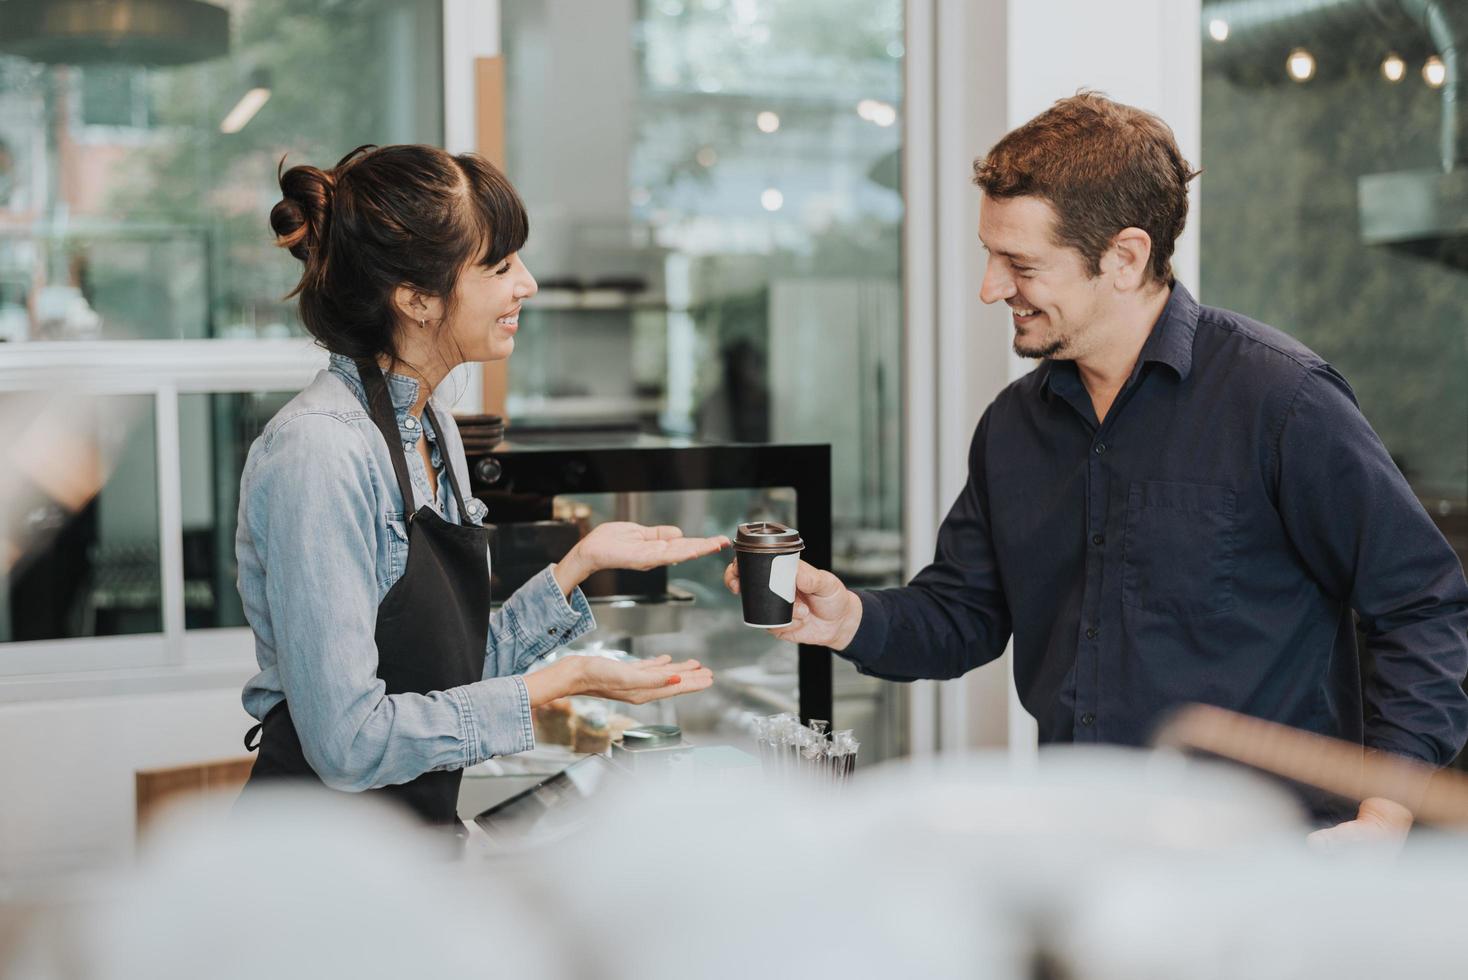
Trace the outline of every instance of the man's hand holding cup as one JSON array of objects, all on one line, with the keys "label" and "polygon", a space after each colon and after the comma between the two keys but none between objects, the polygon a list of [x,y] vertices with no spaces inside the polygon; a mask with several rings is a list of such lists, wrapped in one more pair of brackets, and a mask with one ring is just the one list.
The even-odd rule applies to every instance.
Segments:
[{"label": "man's hand holding cup", "polygon": [[[744,525],[735,541],[736,559],[726,570],[724,580],[731,592],[742,595],[746,624],[768,629],[774,636],[787,641],[844,649],[856,633],[862,614],[861,600],[832,573],[818,569],[798,558],[798,550],[774,557],[786,560],[771,573],[768,540],[778,537],[782,539],[794,533],[778,525]],[[764,581],[759,595],[746,595],[741,591],[740,558]],[[785,623],[783,615],[770,615],[772,605],[784,608],[784,602],[790,602],[789,620]],[[795,564],[792,583],[787,564],[793,560]],[[773,599],[765,591],[775,592]]]}]

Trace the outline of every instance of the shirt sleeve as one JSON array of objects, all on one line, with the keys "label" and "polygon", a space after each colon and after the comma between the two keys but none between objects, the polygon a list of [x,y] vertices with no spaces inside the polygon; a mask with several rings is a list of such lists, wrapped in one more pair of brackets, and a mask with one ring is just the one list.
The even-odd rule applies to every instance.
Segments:
[{"label": "shirt sleeve", "polygon": [[1468,588],[1460,561],[1432,521],[1358,407],[1348,383],[1329,366],[1319,366],[1305,373],[1282,423],[1278,453],[1279,510],[1289,537],[1313,575],[1329,593],[1346,599],[1357,613],[1374,668],[1364,686],[1366,745],[1439,765],[1450,763],[1468,736],[1468,697],[1461,686],[1468,669]]},{"label": "shirt sleeve", "polygon": [[522,673],[535,661],[560,646],[578,638],[597,627],[587,600],[579,588],[573,590],[569,597],[563,594],[549,566],[539,575],[525,583],[491,616],[484,677],[497,677]]},{"label": "shirt sleeve", "polygon": [[380,677],[374,635],[379,596],[375,562],[378,515],[372,492],[378,476],[358,430],[331,415],[304,415],[281,426],[264,449],[247,494],[251,506],[246,516],[263,564],[268,626],[259,640],[274,646],[278,676],[307,760],[328,787],[354,792],[406,782],[428,771],[464,768],[493,755],[514,753],[534,747],[528,695],[522,677],[494,677],[443,692],[388,694]]},{"label": "shirt sleeve", "polygon": [[857,592],[863,607],[861,624],[851,643],[840,655],[854,662],[860,672],[892,680],[941,679],[956,677],[1001,656],[1013,628],[990,536],[984,453],[989,418],[987,411],[977,427],[970,449],[968,481],[939,529],[934,560],[904,588]]}]

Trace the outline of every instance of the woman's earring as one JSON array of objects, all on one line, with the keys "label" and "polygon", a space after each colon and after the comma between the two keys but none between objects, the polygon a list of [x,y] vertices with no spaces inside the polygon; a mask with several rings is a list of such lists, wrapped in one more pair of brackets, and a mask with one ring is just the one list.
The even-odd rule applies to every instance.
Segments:
[{"label": "woman's earring", "polygon": [[426,327],[426,317],[419,320],[420,329],[421,329]]}]

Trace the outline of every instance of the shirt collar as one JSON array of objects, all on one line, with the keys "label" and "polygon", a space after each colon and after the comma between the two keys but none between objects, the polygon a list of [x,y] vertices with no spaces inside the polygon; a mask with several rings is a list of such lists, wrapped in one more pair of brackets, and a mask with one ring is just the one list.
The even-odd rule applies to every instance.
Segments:
[{"label": "shirt collar", "polygon": [[[401,423],[417,400],[419,385],[416,380],[396,373],[383,372],[397,420]],[[329,370],[344,381],[364,407],[367,407],[366,390],[354,361],[350,358],[333,352],[330,356]]]},{"label": "shirt collar", "polygon": [[[1138,369],[1146,363],[1153,362],[1165,364],[1175,372],[1180,380],[1186,380],[1191,371],[1193,346],[1199,314],[1199,307],[1195,299],[1180,282],[1173,281],[1169,298],[1143,346],[1138,359]],[[1042,390],[1051,390],[1057,378],[1056,371],[1062,369],[1069,376],[1076,376],[1075,362],[1047,360],[1040,365]]]},{"label": "shirt collar", "polygon": [[1140,363],[1156,362],[1168,365],[1184,381],[1191,372],[1193,346],[1199,314],[1198,303],[1180,282],[1173,281],[1171,294],[1158,320],[1144,345],[1139,358]]}]

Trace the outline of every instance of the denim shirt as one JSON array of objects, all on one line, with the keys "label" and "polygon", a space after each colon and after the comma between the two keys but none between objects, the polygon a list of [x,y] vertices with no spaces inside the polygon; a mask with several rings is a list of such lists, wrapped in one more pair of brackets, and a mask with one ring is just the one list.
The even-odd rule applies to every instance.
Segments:
[{"label": "denim shirt", "polygon": [[[258,719],[286,698],[307,760],[327,786],[353,792],[406,782],[427,771],[461,769],[490,757],[524,751],[534,747],[529,698],[522,674],[535,660],[596,627],[589,606],[578,588],[567,601],[548,568],[512,595],[490,618],[483,681],[434,693],[388,695],[378,676],[374,632],[378,604],[406,569],[408,536],[404,516],[427,502],[450,522],[481,524],[487,511],[481,501],[467,497],[462,518],[444,475],[447,462],[462,492],[469,487],[467,461],[453,417],[436,395],[429,398],[444,431],[407,412],[417,398],[418,383],[395,373],[386,375],[415,495],[411,508],[403,505],[386,443],[366,409],[366,393],[352,361],[333,354],[330,365],[272,419],[250,449],[242,474],[236,545],[244,613],[255,634],[259,673],[245,685],[242,701],[247,712]],[[429,491],[426,467],[415,445],[420,433],[429,440],[439,493]]]}]

